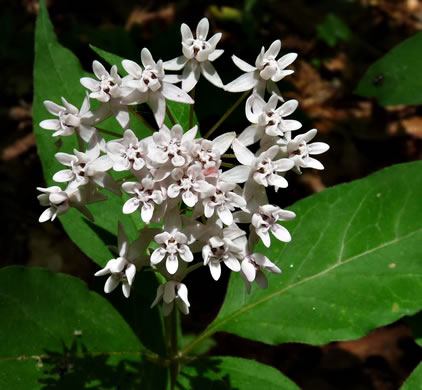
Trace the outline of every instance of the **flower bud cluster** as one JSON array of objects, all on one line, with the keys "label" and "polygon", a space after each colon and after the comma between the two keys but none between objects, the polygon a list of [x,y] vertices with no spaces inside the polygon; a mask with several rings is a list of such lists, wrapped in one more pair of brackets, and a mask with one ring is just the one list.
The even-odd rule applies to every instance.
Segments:
[{"label": "flower bud cluster", "polygon": [[[219,32],[207,40],[209,24],[206,17],[199,22],[195,37],[187,25],[181,25],[183,55],[167,62],[155,62],[146,47],[141,52],[142,66],[130,60],[123,60],[122,65],[128,74],[121,78],[114,64],[109,73],[99,61],[92,62],[96,79],[84,77],[80,83],[89,90],[80,110],[63,99],[63,106],[46,100],[46,110],[59,118],[44,120],[39,125],[45,129],[55,131],[54,136],[78,136],[82,150],[74,150],[73,154],[57,153],[55,157],[65,168],[52,176],[55,182],[68,184],[65,190],[57,186],[41,189],[40,204],[50,207],[40,216],[40,222],[55,218],[74,206],[93,220],[85,205],[106,198],[97,189],[102,188],[127,197],[121,210],[123,214],[138,213],[145,225],[136,241],[131,244],[119,222],[117,256],[95,275],[109,275],[105,285],[105,292],[112,292],[121,281],[124,295],[128,298],[137,271],[149,267],[164,276],[166,283],[159,286],[153,306],[162,301],[164,314],[169,314],[175,305],[186,315],[189,311],[188,290],[183,281],[187,274],[201,266],[208,266],[212,279],[219,280],[223,266],[242,275],[249,293],[253,280],[264,289],[268,283],[264,272],[281,273],[280,269],[265,256],[253,250],[260,239],[267,248],[275,240],[290,242],[290,233],[278,222],[292,220],[296,215],[268,202],[266,187],[273,187],[275,191],[287,187],[286,172],[290,170],[300,173],[302,168],[323,169],[322,163],[310,156],[325,152],[329,146],[323,143],[308,143],[316,134],[316,128],[292,138],[291,133],[301,128],[301,122],[288,118],[298,106],[297,100],[284,101],[275,83],[294,71],[284,69],[295,60],[297,54],[291,53],[276,60],[281,46],[280,41],[275,41],[266,52],[263,47],[254,66],[234,56],[232,61],[246,73],[225,86],[212,63],[224,52],[215,48],[221,37]],[[237,136],[236,132],[228,132],[212,139],[199,137],[198,125],[186,130],[176,123],[170,128],[164,125],[166,110],[166,99],[187,104],[195,103],[188,93],[194,88],[201,74],[214,85],[231,92],[252,91],[246,103],[245,114],[251,124]],[[148,102],[153,112],[158,129],[150,136],[140,140],[130,128],[130,106]],[[113,115],[122,127],[122,135],[106,143],[96,125]],[[130,173],[127,179],[116,182],[113,178],[112,171]],[[101,103],[95,111],[90,109],[90,99],[96,99]],[[166,70],[183,70],[181,75],[165,75]],[[239,165],[223,162],[225,158],[237,159]],[[161,228],[151,228],[150,223],[159,223]],[[265,100],[266,91],[270,92],[269,100]],[[181,81],[181,88],[173,85]],[[256,153],[249,149],[253,144]],[[231,148],[233,154],[225,154]],[[246,223],[250,229],[243,230]]]}]

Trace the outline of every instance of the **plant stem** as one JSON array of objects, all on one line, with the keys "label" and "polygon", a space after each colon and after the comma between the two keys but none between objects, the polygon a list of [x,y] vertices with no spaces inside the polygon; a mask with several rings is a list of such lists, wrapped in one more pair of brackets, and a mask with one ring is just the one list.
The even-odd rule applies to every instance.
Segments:
[{"label": "plant stem", "polygon": [[229,168],[232,168],[236,166],[236,165],[229,163],[221,162],[221,166]]},{"label": "plant stem", "polygon": [[99,132],[113,136],[117,138],[122,138],[122,135],[105,129],[103,129],[96,127],[96,128]]},{"label": "plant stem", "polygon": [[166,104],[166,112],[169,118],[172,123],[173,127],[176,123],[175,118],[173,116],[170,110]]},{"label": "plant stem", "polygon": [[154,132],[157,130],[148,122],[137,112],[135,110],[133,107],[129,106],[129,110],[132,114],[136,116],[138,120],[140,120],[147,128],[153,132]]},{"label": "plant stem", "polygon": [[75,132],[77,137],[79,151],[84,152],[85,152],[85,146],[83,141],[79,134],[80,133]]},{"label": "plant stem", "polygon": [[243,93],[238,99],[226,112],[212,128],[205,134],[204,138],[208,139],[210,136],[224,121],[238,106],[246,97],[251,92],[248,90]]},{"label": "plant stem", "polygon": [[235,154],[223,154],[222,153],[221,158],[236,158]]},{"label": "plant stem", "polygon": [[[190,107],[189,127],[189,129],[192,128],[193,124],[194,114],[194,105],[196,104],[191,104]],[[194,101],[195,95],[195,88],[193,88],[190,94],[190,95]]]},{"label": "plant stem", "polygon": [[198,263],[188,267],[185,272],[184,276],[186,277],[190,272],[192,272],[197,269],[203,266],[203,263],[201,262]]},{"label": "plant stem", "polygon": [[175,389],[177,377],[179,373],[180,368],[180,364],[178,342],[178,316],[177,307],[173,307],[173,309],[169,316],[166,318],[167,330],[167,334],[168,352],[170,363],[170,371],[171,389],[174,390]]}]

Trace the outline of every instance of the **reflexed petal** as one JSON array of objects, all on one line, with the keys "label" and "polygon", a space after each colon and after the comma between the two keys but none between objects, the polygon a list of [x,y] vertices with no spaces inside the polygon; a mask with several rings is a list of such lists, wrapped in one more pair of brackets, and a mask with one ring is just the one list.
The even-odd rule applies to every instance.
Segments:
[{"label": "reflexed petal", "polygon": [[125,272],[126,277],[129,285],[132,285],[134,279],[136,274],[136,266],[133,264],[129,264],[126,269]]},{"label": "reflexed petal", "polygon": [[297,57],[297,53],[288,53],[280,58],[277,62],[280,68],[283,69],[293,63]]},{"label": "reflexed petal", "polygon": [[161,299],[163,295],[164,287],[164,285],[159,285],[159,288],[158,286],[156,296],[150,307],[151,308],[158,304],[158,303]]},{"label": "reflexed petal", "polygon": [[48,120],[44,120],[39,124],[40,126],[41,127],[48,130],[59,130],[61,129],[60,122],[59,120],[50,119]]},{"label": "reflexed petal", "polygon": [[255,281],[261,288],[266,289],[268,286],[268,280],[264,273],[262,271],[258,271],[256,277]]},{"label": "reflexed petal", "polygon": [[163,64],[164,69],[167,70],[178,71],[182,69],[185,65],[188,60],[185,56],[180,56],[168,61],[165,61]]},{"label": "reflexed petal", "polygon": [[224,262],[226,266],[230,269],[235,272],[239,272],[241,268],[241,266],[238,260],[234,257],[231,256],[226,259],[224,259]]},{"label": "reflexed petal", "polygon": [[61,152],[55,154],[55,158],[62,164],[67,166],[71,166],[72,163],[76,163],[78,160],[76,156]]},{"label": "reflexed petal", "polygon": [[261,229],[257,229],[256,232],[261,239],[264,245],[268,248],[270,247],[271,241],[270,236],[268,232],[264,233]]},{"label": "reflexed petal", "polygon": [[131,198],[125,202],[122,210],[124,214],[130,214],[134,212],[138,209],[140,203],[138,199],[136,198]]},{"label": "reflexed petal", "polygon": [[329,149],[329,145],[325,143],[321,142],[317,142],[307,145],[308,147],[309,154],[313,154],[316,155],[321,154],[325,152]]},{"label": "reflexed petal", "polygon": [[202,73],[206,79],[214,85],[219,88],[223,88],[224,87],[221,79],[213,65],[212,65],[210,61],[205,61],[200,63],[200,65]]},{"label": "reflexed petal", "polygon": [[231,212],[226,206],[222,206],[222,207],[217,208],[217,213],[219,217],[224,224],[229,226],[230,225],[233,223],[233,216]]},{"label": "reflexed petal", "polygon": [[113,275],[111,275],[107,280],[104,287],[104,291],[105,293],[109,293],[113,291],[118,285],[120,280]]},{"label": "reflexed petal", "polygon": [[50,207],[48,209],[44,210],[40,217],[38,221],[41,223],[45,222],[51,219],[52,219],[55,214],[54,208]]},{"label": "reflexed petal", "polygon": [[184,202],[187,206],[192,207],[198,202],[198,196],[192,192],[188,190],[189,191],[185,191],[182,195],[182,198]]},{"label": "reflexed petal", "polygon": [[311,168],[321,170],[325,169],[324,168],[323,164],[317,160],[311,157],[305,157],[303,160],[306,165],[306,168]]},{"label": "reflexed petal", "polygon": [[164,258],[166,254],[166,252],[162,247],[155,249],[151,256],[150,261],[151,259],[151,264],[155,265],[161,262]]},{"label": "reflexed petal", "polygon": [[193,261],[193,255],[190,249],[187,245],[183,245],[181,249],[179,249],[179,254],[183,261],[184,260],[185,262],[189,262]]},{"label": "reflexed petal", "polygon": [[178,268],[178,261],[177,256],[173,255],[169,255],[167,258],[166,263],[166,268],[169,273],[170,274],[172,275],[176,273]]},{"label": "reflexed petal", "polygon": [[287,229],[282,226],[278,224],[274,224],[271,228],[271,231],[276,238],[281,241],[286,242],[290,242],[291,240],[291,236]]},{"label": "reflexed petal", "polygon": [[208,263],[210,271],[210,272],[214,280],[216,280],[216,281],[220,278],[221,274],[221,267],[220,262],[216,261],[212,261]]},{"label": "reflexed petal", "polygon": [[[153,111],[158,127],[161,128],[164,122],[166,110],[166,103],[164,98],[162,94],[158,92],[154,92],[156,93],[151,93],[149,94],[150,98],[149,103],[150,101],[152,111]],[[172,84],[168,84],[166,85],[170,85]]]},{"label": "reflexed petal", "polygon": [[276,187],[276,191],[279,188],[286,188],[288,187],[288,183],[287,180],[283,177],[276,174],[272,174],[274,175],[270,175],[267,180],[269,185]]},{"label": "reflexed petal", "polygon": [[254,265],[247,259],[246,259],[242,261],[241,266],[242,271],[246,278],[249,282],[253,282],[255,280],[256,274],[256,270]]},{"label": "reflexed petal", "polygon": [[220,177],[221,180],[228,182],[240,183],[244,183],[248,178],[252,169],[248,166],[242,166],[244,165],[240,166],[237,166],[229,170],[222,173]]},{"label": "reflexed petal", "polygon": [[231,57],[236,66],[245,72],[252,72],[256,70],[257,68],[249,64],[243,60],[234,55],[231,56],[233,57]]},{"label": "reflexed petal", "polygon": [[182,283],[180,283],[177,288],[177,294],[180,299],[184,302],[187,307],[191,306],[188,300],[188,291],[186,285]]},{"label": "reflexed petal", "polygon": [[275,161],[273,161],[273,165],[276,171],[279,172],[284,172],[290,170],[292,167],[293,169],[294,164],[292,160],[285,158]]},{"label": "reflexed petal", "polygon": [[49,112],[50,113],[56,116],[58,116],[60,112],[65,111],[65,108],[51,101],[46,100],[46,101],[42,102],[44,103],[44,105]]},{"label": "reflexed petal", "polygon": [[148,223],[151,221],[153,214],[154,210],[154,206],[150,203],[144,203],[142,208],[141,211],[141,216],[142,220],[146,223]]},{"label": "reflexed petal", "polygon": [[219,136],[212,140],[213,147],[212,145],[213,150],[217,150],[220,154],[220,155],[226,152],[229,148],[236,137],[236,133],[234,132],[228,132],[230,133],[225,133]]},{"label": "reflexed petal", "polygon": [[281,116],[287,116],[291,114],[295,111],[298,106],[298,101],[294,99],[287,101],[277,110]]},{"label": "reflexed petal", "polygon": [[196,126],[193,127],[185,133],[183,134],[182,139],[182,143],[185,142],[189,141],[193,141],[195,138],[198,130],[198,126],[194,125]]},{"label": "reflexed petal", "polygon": [[240,135],[239,134],[238,141],[245,146],[249,146],[259,141],[262,137],[265,131],[265,127],[253,124],[253,125],[248,126]]},{"label": "reflexed petal", "polygon": [[109,274],[110,272],[109,268],[107,266],[102,269],[98,271],[93,275],[95,276],[101,276]]},{"label": "reflexed petal", "polygon": [[53,180],[60,183],[61,182],[67,182],[73,180],[75,176],[72,170],[63,170],[58,172],[53,175]]},{"label": "reflexed petal", "polygon": [[168,281],[164,286],[163,302],[169,303],[173,301],[176,297],[175,288],[175,282],[173,281]]},{"label": "reflexed petal", "polygon": [[283,120],[283,121],[280,126],[280,128],[284,131],[293,131],[301,128],[302,126],[302,125],[299,121],[295,120],[291,120],[289,119],[287,120]]},{"label": "reflexed petal", "polygon": [[220,49],[216,49],[211,53],[209,54],[208,59],[210,61],[214,61],[220,57],[224,52],[225,51]]},{"label": "reflexed petal", "polygon": [[123,295],[127,298],[129,298],[131,289],[131,287],[128,282],[123,281],[122,285],[122,289]]},{"label": "reflexed petal", "polygon": [[255,86],[258,82],[258,76],[259,78],[257,71],[253,71],[255,72],[249,72],[242,75],[233,81],[228,84],[224,87],[225,90],[231,92],[241,92],[249,90],[255,87]]},{"label": "reflexed petal", "polygon": [[235,139],[234,138],[232,145],[232,147],[236,156],[237,160],[242,164],[246,166],[251,166],[256,158],[254,154],[242,144],[239,140]]},{"label": "reflexed petal", "polygon": [[95,172],[104,172],[112,168],[113,166],[113,162],[111,158],[107,155],[104,155],[98,158],[90,164],[90,168],[94,169]]},{"label": "reflexed petal", "polygon": [[164,97],[170,100],[183,103],[189,104],[193,104],[195,102],[194,101],[188,94],[178,87],[172,84],[166,83],[164,81],[161,91]]}]

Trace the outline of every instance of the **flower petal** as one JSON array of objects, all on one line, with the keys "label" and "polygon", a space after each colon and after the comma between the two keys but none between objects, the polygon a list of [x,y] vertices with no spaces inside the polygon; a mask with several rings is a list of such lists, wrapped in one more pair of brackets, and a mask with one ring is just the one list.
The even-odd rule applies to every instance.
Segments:
[{"label": "flower petal", "polygon": [[256,70],[257,68],[249,64],[243,60],[234,55],[231,56],[233,57],[231,57],[236,66],[242,70],[244,72],[252,72]]},{"label": "flower petal", "polygon": [[223,88],[224,87],[221,79],[213,65],[212,65],[210,61],[204,61],[200,63],[200,65],[202,73],[206,79],[214,85],[219,88]]},{"label": "flower petal", "polygon": [[225,90],[231,92],[241,92],[249,90],[253,88],[257,85],[258,81],[258,73],[259,72],[255,71],[253,72],[249,72],[242,75],[228,84],[224,87]]}]

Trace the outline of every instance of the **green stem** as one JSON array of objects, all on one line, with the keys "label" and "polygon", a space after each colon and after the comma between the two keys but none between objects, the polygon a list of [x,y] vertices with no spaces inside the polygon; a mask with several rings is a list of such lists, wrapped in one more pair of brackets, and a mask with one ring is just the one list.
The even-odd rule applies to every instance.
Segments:
[{"label": "green stem", "polygon": [[[190,107],[189,127],[189,129],[192,128],[193,124],[194,114],[194,105],[196,104],[191,104]],[[193,88],[190,94],[190,95],[194,101],[195,98],[195,88]]]},{"label": "green stem", "polygon": [[176,124],[176,121],[171,112],[168,106],[166,104],[166,112],[170,120],[171,121],[173,126]]},{"label": "green stem", "polygon": [[185,277],[190,273],[199,268],[203,266],[203,263],[201,262],[198,263],[188,267],[185,272],[184,277]]},{"label": "green stem", "polygon": [[221,158],[236,158],[235,154],[223,154],[222,153]]},{"label": "green stem", "polygon": [[166,319],[166,334],[168,346],[168,353],[170,364],[170,371],[171,389],[174,390],[176,385],[177,377],[179,373],[180,369],[180,358],[178,342],[178,315],[177,308],[174,306],[172,311]]},{"label": "green stem", "polygon": [[135,110],[133,107],[129,106],[129,111],[139,120],[150,130],[153,132],[154,132],[157,130],[148,122],[137,112]]},{"label": "green stem", "polygon": [[208,139],[212,134],[224,121],[238,106],[248,95],[251,92],[248,90],[243,93],[238,99],[226,112],[212,128],[205,134],[204,138]]},{"label": "green stem", "polygon": [[84,152],[85,150],[85,146],[83,141],[79,134],[80,133],[75,132],[77,137],[78,147],[80,152]]},{"label": "green stem", "polygon": [[113,137],[122,138],[122,135],[105,129],[103,129],[96,127],[96,128],[99,132],[113,136]]},{"label": "green stem", "polygon": [[236,165],[229,163],[221,162],[221,166],[229,168],[234,168]]}]

